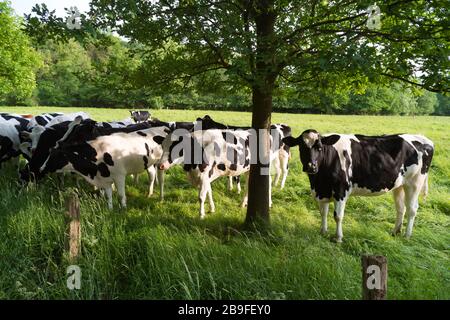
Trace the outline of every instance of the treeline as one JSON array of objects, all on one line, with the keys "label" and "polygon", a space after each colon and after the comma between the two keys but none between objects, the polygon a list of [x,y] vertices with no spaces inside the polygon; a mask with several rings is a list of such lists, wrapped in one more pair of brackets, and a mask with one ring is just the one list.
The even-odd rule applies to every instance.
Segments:
[{"label": "treeline", "polygon": [[[22,62],[17,60],[3,60],[4,69],[15,75],[14,82],[8,83],[8,75],[0,74],[0,105],[27,105],[127,108],[152,108],[238,110],[251,110],[250,91],[220,70],[196,77],[185,76],[175,80],[166,81],[161,75],[157,76],[152,72],[155,63],[160,63],[164,51],[151,52],[141,45],[129,43],[111,35],[98,40],[86,39],[82,43],[72,40],[65,43],[59,43],[49,40],[44,43],[30,41],[19,27],[20,21],[4,8],[2,15],[10,18],[7,25],[0,26],[8,38],[3,39],[3,43],[21,42],[14,54],[7,52],[8,46],[0,44],[0,57],[11,57],[23,53],[25,57]],[[356,90],[353,84],[344,88],[336,84],[343,79],[338,79],[335,84],[323,83],[312,87],[280,82],[274,98],[274,110],[282,112],[344,114],[418,115],[425,114],[450,115],[450,97],[407,86],[399,82],[380,84],[367,82]],[[167,66],[167,74],[174,73],[169,62]],[[2,88],[2,81],[10,86]],[[24,71],[24,64],[29,68]]]},{"label": "treeline", "polygon": [[[36,72],[36,87],[30,96],[24,98],[11,94],[0,103],[10,105],[32,105],[123,108],[152,108],[238,110],[250,110],[250,93],[237,87],[206,92],[209,88],[204,86],[204,81],[194,79],[190,85],[159,88],[141,84],[142,70],[145,66],[144,59],[135,48],[117,38],[111,37],[107,44],[89,43],[82,45],[77,42],[60,43],[48,42],[35,48],[42,60],[42,64]],[[357,94],[350,90],[334,91],[317,88],[279,90],[274,99],[274,110],[282,112],[345,114],[417,115],[424,114],[450,115],[450,99],[442,95],[422,90],[412,89],[398,82],[392,82],[388,85],[368,84],[363,94]],[[225,77],[222,73],[216,77]]]}]

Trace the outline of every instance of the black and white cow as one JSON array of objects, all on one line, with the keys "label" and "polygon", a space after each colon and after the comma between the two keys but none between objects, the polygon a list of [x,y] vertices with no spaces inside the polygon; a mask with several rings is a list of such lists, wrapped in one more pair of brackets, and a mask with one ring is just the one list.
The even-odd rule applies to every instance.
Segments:
[{"label": "black and white cow", "polygon": [[[69,124],[74,120],[72,116],[77,114],[75,113],[65,117],[67,121],[59,122],[64,117],[59,117],[53,125],[51,121],[45,126],[39,125],[35,126],[29,131],[22,131],[20,132],[22,142],[20,146],[21,152],[29,161],[35,153],[42,134],[47,131],[43,141],[40,145],[39,151],[39,155],[46,154],[46,156],[38,156],[37,158],[38,166],[31,165],[33,174],[37,177],[39,176],[37,171],[43,163],[48,155],[50,148],[54,147],[57,141],[62,138],[69,128]],[[108,129],[113,128],[123,128],[134,124],[129,118],[122,121],[102,122],[96,122],[96,126]],[[80,119],[86,120],[86,114],[81,114]],[[32,163],[36,163],[36,156]]]},{"label": "black and white cow", "polygon": [[[171,132],[165,139],[162,144],[164,152],[157,165],[160,170],[167,170],[174,165],[179,164],[183,164],[183,168],[187,173],[188,179],[192,185],[199,189],[200,212],[200,218],[205,218],[205,212],[204,204],[207,196],[208,198],[211,212],[215,212],[215,207],[212,195],[211,183],[218,178],[224,176],[238,176],[249,171],[250,166],[249,131],[243,130],[226,130],[212,129],[210,130],[201,130],[190,132],[184,130]],[[245,198],[242,204],[245,205]]]},{"label": "black and white cow", "polygon": [[[278,153],[279,156],[274,158],[272,164],[275,170],[274,186],[278,185],[281,177],[281,189],[284,188],[289,168],[290,151],[288,146],[282,142],[282,139],[291,135],[291,128],[285,124],[272,124],[270,133],[273,139],[275,136],[278,140],[277,145],[280,149]],[[202,118],[197,118],[197,122],[201,123],[202,130],[215,129],[247,130],[252,128],[250,127],[242,127],[222,124],[213,120],[209,115],[206,115]],[[241,190],[240,181],[240,176],[233,177],[229,176],[228,188],[231,192],[233,188],[233,179],[236,183],[238,192],[239,194]]]},{"label": "black and white cow", "polygon": [[[215,206],[213,201],[211,183],[218,178],[224,176],[235,177],[248,172],[252,161],[252,153],[256,160],[257,144],[256,132],[252,129],[246,130],[231,130],[212,129],[208,130],[197,130],[190,132],[183,130],[179,130],[172,132],[167,136],[162,145],[164,152],[159,164],[159,169],[166,170],[177,164],[183,164],[183,168],[187,173],[188,179],[192,185],[199,189],[200,212],[200,218],[205,218],[205,213],[204,202],[208,196],[211,212],[215,212]],[[267,165],[269,169],[273,159],[278,157],[279,148],[274,147],[270,154]],[[272,206],[271,193],[271,183],[269,183],[269,206]],[[248,197],[247,192],[241,204],[242,206],[246,206]],[[269,182],[271,177],[269,174]]]},{"label": "black and white cow", "polygon": [[123,128],[134,124],[134,123],[130,118],[126,118],[126,119],[119,121],[100,122],[97,122],[97,126],[107,128]]},{"label": "black and white cow", "polygon": [[63,113],[42,113],[44,114],[37,115],[30,119],[29,128],[31,129],[32,127],[39,126],[45,126],[52,120],[57,117],[64,115]]},{"label": "black and white cow", "polygon": [[130,110],[130,114],[133,120],[137,123],[139,123],[147,121],[151,119],[150,116],[151,116],[149,112],[148,111],[136,110]]},{"label": "black and white cow", "polygon": [[394,197],[397,213],[397,220],[392,234],[400,234],[405,211],[408,215],[408,222],[405,236],[409,238],[412,233],[413,226],[418,207],[418,199],[421,189],[425,194],[428,189],[428,173],[434,151],[433,141],[421,135],[402,134],[394,135],[372,136],[337,134],[320,135],[316,130],[306,130],[297,138],[289,137],[282,140],[290,146],[299,146],[300,156],[304,171],[308,174],[313,195],[318,202],[322,220],[321,233],[327,233],[327,215],[330,201],[334,201],[334,217],[337,226],[336,233],[336,241],[341,242],[343,237],[342,224],[346,202],[350,195],[361,195],[366,196],[379,195],[392,190]]},{"label": "black and white cow", "polygon": [[[125,182],[126,175],[137,174],[147,170],[150,180],[154,180],[155,171],[153,166],[162,155],[162,142],[170,130],[166,126],[152,127],[147,122],[123,128],[115,128],[107,129],[96,126],[96,121],[87,121],[81,122],[81,119],[77,119],[69,125],[69,129],[57,143],[40,169],[41,174],[52,172],[72,172],[77,173],[94,186],[105,190],[108,202],[108,207],[112,209],[112,184],[114,183],[118,191],[122,207],[126,207]],[[161,198],[163,197],[163,172],[158,170],[158,179],[160,184]]]},{"label": "black and white cow", "polygon": [[26,129],[30,120],[25,117],[14,114],[0,113],[0,163],[1,163],[10,159],[15,159],[17,167],[18,165],[19,157],[21,153],[20,148],[21,141],[20,132]]},{"label": "black and white cow", "polygon": [[[22,143],[20,147],[22,151],[22,153],[28,155],[28,162],[19,174],[20,178],[23,182],[28,182],[31,180],[38,180],[42,178],[40,171],[41,166],[45,163],[50,154],[51,149],[55,147],[57,142],[64,136],[68,129],[68,127],[71,121],[68,121],[59,123],[44,129],[44,131],[37,134],[32,131],[30,135],[25,136],[32,141],[31,142],[27,141]],[[24,135],[22,131],[22,136]]]},{"label": "black and white cow", "polygon": [[46,128],[51,127],[60,123],[66,123],[75,120],[75,118],[79,117],[82,119],[89,119],[90,117],[88,113],[82,112],[77,112],[68,114],[58,113],[54,113],[42,114],[38,116],[33,117],[29,122],[26,129],[21,131],[21,140],[23,141],[20,148],[25,157],[30,158],[35,149],[39,140],[40,136],[46,129]]},{"label": "black and white cow", "polygon": [[38,126],[44,127],[48,127],[62,122],[69,121],[73,121],[75,118],[80,117],[83,119],[88,119],[91,117],[85,112],[76,112],[74,113],[70,113],[66,114],[62,113],[45,113],[34,117],[29,121],[28,128],[30,130]]}]

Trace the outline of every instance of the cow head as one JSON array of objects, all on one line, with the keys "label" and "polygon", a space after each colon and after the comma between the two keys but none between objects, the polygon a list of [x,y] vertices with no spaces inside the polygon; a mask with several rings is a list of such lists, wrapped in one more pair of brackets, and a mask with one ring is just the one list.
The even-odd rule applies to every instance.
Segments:
[{"label": "cow head", "polygon": [[202,118],[197,118],[196,120],[198,124],[201,124],[201,128],[202,130],[215,129],[227,129],[227,126],[223,124],[217,122],[212,119],[209,115],[206,115]]},{"label": "cow head", "polygon": [[31,132],[27,131],[21,131],[20,136],[21,139],[26,142],[30,142],[28,146],[21,146],[21,150],[23,151],[22,148],[26,148],[30,154],[28,155],[30,156],[34,153],[38,144],[40,138],[42,134],[46,129],[43,126],[39,125],[35,125],[31,130]]},{"label": "cow head", "polygon": [[98,135],[99,135],[96,121],[89,119],[84,120],[80,117],[76,117],[68,126],[67,130],[63,137],[59,140],[58,140],[56,144],[56,148],[62,147],[65,145],[75,145],[83,142],[89,139],[91,139]]},{"label": "cow head", "polygon": [[203,159],[203,149],[201,143],[193,136],[191,132],[186,129],[177,129],[168,134],[162,143],[163,154],[157,165],[160,170],[166,170],[174,165],[183,163],[184,165],[201,164]]},{"label": "cow head", "polygon": [[19,146],[19,148],[22,154],[29,162],[32,157],[32,150],[31,143],[29,142],[22,142]]},{"label": "cow head", "polygon": [[318,172],[321,162],[323,158],[323,147],[321,139],[321,136],[316,130],[310,129],[303,132],[299,137],[295,138],[291,136],[286,137],[282,141],[290,147],[299,146],[300,153],[300,157],[303,167],[303,171],[309,174],[315,174]]},{"label": "cow head", "polygon": [[163,154],[161,158],[158,162],[157,167],[161,170],[166,170],[170,168],[173,164],[179,164],[183,162],[183,157],[184,153],[183,146],[183,139],[189,138],[189,133],[185,130],[181,129],[177,129],[167,135],[163,141],[161,145],[163,150]]},{"label": "cow head", "polygon": [[43,175],[54,172],[57,172],[61,170],[66,166],[69,164],[66,154],[62,148],[52,148],[48,157],[44,163],[39,169],[39,175],[43,176]]}]

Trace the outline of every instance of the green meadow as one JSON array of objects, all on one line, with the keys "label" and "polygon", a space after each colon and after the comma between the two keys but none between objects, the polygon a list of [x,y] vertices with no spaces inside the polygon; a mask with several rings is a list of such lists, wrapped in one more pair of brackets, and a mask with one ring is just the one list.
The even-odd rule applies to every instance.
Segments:
[{"label": "green meadow", "polygon": [[[274,113],[271,122],[289,124],[296,136],[309,127],[321,132],[356,133],[371,135],[394,133],[422,133],[435,142],[435,154],[430,172],[430,191],[426,202],[422,198],[411,240],[390,235],[396,216],[392,194],[376,197],[354,197],[349,200],[343,225],[344,239],[342,245],[330,241],[336,230],[330,207],[329,236],[320,235],[320,216],[317,205],[311,196],[307,176],[302,172],[297,148],[293,149],[285,190],[273,189],[273,207],[271,211],[271,228],[263,233],[243,230],[242,226],[246,211],[239,207],[242,196],[226,188],[226,178],[218,179],[213,184],[213,194],[217,212],[199,220],[197,190],[190,186],[181,167],[171,168],[166,176],[165,200],[161,203],[157,186],[152,198],[146,198],[147,178],[143,173],[137,185],[129,177],[127,185],[128,210],[119,209],[116,194],[113,212],[107,209],[106,201],[83,181],[78,189],[74,178],[69,176],[62,185],[56,174],[35,185],[20,186],[16,171],[8,165],[2,165],[0,179],[0,299],[310,299],[361,299],[361,253],[384,254],[388,260],[388,299],[450,299],[450,117],[347,116],[288,114]],[[82,269],[81,290],[69,290],[66,286],[68,261],[64,248],[65,237],[64,200],[72,188],[77,188],[81,205],[82,254],[77,264]],[[165,121],[191,121],[208,113],[217,121],[235,125],[250,125],[251,113],[183,110],[153,110],[151,115]],[[82,109],[98,120],[121,120],[130,115],[126,109]],[[77,108],[13,107],[0,107],[0,112],[35,114],[52,111],[81,111]]]}]

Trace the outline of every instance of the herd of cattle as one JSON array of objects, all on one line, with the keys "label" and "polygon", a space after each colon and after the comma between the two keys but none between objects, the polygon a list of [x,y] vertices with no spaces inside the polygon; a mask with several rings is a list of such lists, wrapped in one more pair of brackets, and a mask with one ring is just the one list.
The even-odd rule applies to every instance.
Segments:
[{"label": "herd of cattle", "polygon": [[[112,192],[115,185],[122,207],[126,207],[125,181],[128,175],[136,176],[146,170],[149,178],[148,196],[152,195],[155,179],[160,184],[160,198],[163,198],[164,172],[174,165],[182,165],[190,182],[199,189],[200,217],[205,217],[205,202],[207,197],[211,213],[215,208],[212,193],[211,183],[219,177],[227,176],[229,189],[233,188],[234,180],[240,193],[240,175],[249,173],[250,165],[260,160],[252,142],[255,132],[252,128],[231,126],[219,123],[207,115],[192,122],[165,122],[151,118],[147,111],[133,111],[129,119],[112,122],[96,122],[83,112],[69,114],[51,113],[34,116],[0,113],[0,163],[10,160],[18,167],[21,181],[25,183],[38,181],[53,172],[69,172],[78,174],[97,188],[104,190],[109,208],[113,207]],[[317,200],[322,218],[321,233],[327,233],[327,216],[330,202],[334,201],[334,217],[336,224],[336,241],[342,241],[342,223],[346,203],[349,195],[378,195],[393,190],[397,216],[393,234],[401,232],[405,211],[408,218],[406,237],[410,237],[418,207],[418,198],[421,191],[426,195],[428,188],[428,174],[434,150],[433,142],[423,136],[407,134],[375,136],[336,134],[322,135],[314,130],[306,130],[296,138],[291,135],[291,128],[284,124],[273,124],[269,133],[270,152],[268,168],[275,172],[274,185],[278,185],[281,179],[281,188],[285,186],[290,156],[290,147],[299,146],[300,158],[304,170],[308,175],[313,196]],[[19,156],[26,158],[26,164],[20,169]],[[246,194],[241,205],[246,206],[247,198]]]}]

